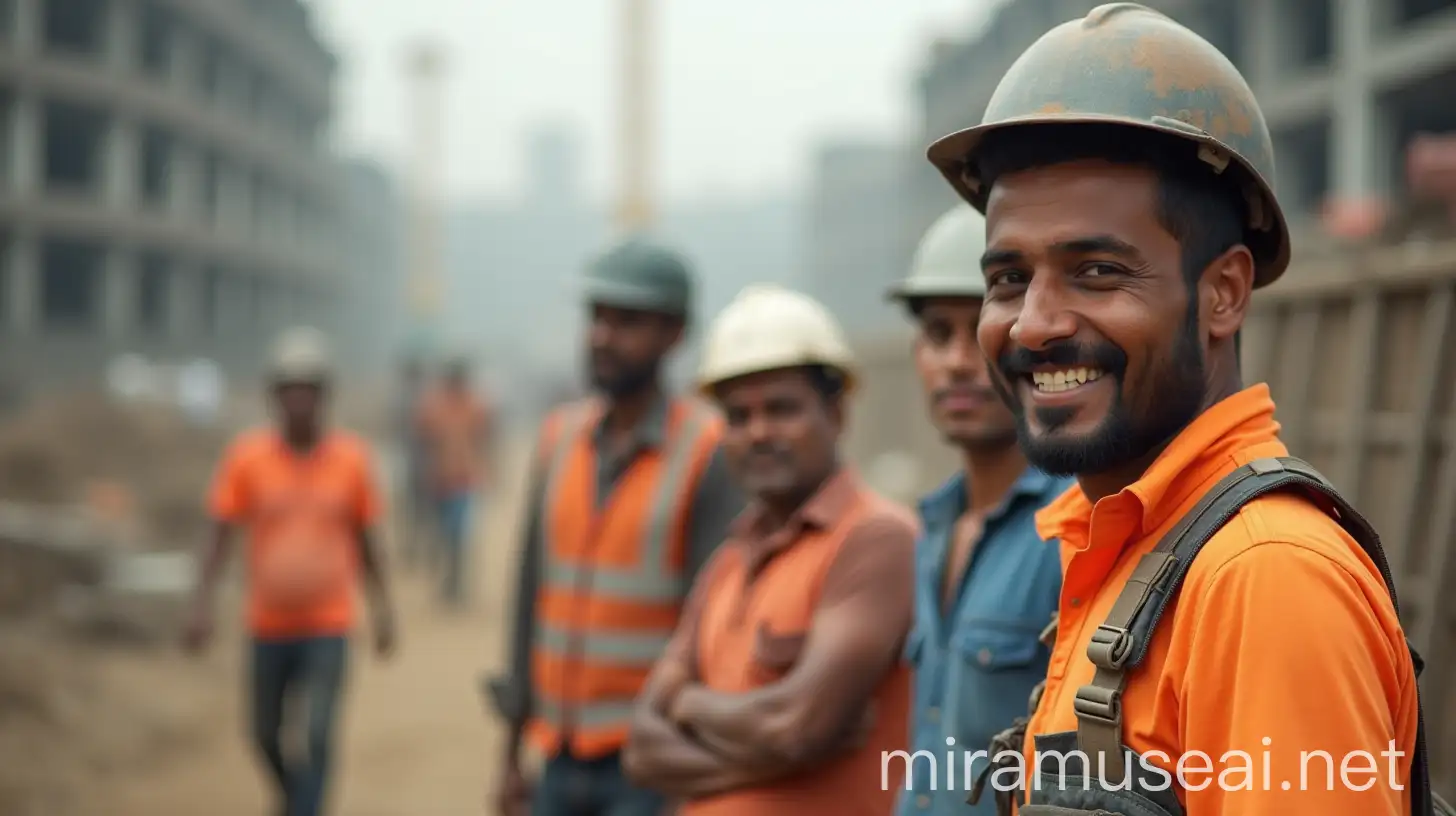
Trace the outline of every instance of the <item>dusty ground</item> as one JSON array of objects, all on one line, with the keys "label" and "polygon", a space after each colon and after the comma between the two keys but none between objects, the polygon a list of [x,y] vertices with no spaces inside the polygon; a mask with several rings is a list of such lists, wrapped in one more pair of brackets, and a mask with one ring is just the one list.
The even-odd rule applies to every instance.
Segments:
[{"label": "dusty ground", "polygon": [[[495,668],[502,653],[502,611],[507,600],[507,567],[514,562],[514,531],[518,486],[512,486],[494,500],[477,540],[475,571],[476,602],[470,611],[451,616],[436,610],[425,577],[396,572],[401,621],[401,650],[390,663],[381,664],[359,644],[355,654],[339,741],[333,813],[343,816],[450,816],[481,813],[493,763],[494,721],[484,711],[476,683],[481,671]],[[74,790],[84,801],[47,813],[86,816],[263,816],[271,808],[247,742],[241,678],[242,641],[235,630],[223,635],[206,658],[195,662],[168,651],[151,653],[115,652],[95,661],[95,685],[109,693],[98,699],[127,699],[135,702],[110,713],[95,739],[121,740],[123,751],[94,749],[98,756],[109,757]]]}]

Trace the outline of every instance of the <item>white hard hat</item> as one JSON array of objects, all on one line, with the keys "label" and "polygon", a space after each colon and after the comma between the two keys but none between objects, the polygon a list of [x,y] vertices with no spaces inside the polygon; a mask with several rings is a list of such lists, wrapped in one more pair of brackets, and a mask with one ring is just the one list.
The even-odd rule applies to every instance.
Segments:
[{"label": "white hard hat", "polygon": [[805,294],[772,284],[755,284],[744,289],[715,319],[707,331],[698,379],[699,388],[707,394],[719,383],[748,374],[800,366],[821,365],[834,369],[844,378],[846,391],[853,385],[856,367],[853,354],[841,330],[826,308]]},{"label": "white hard hat", "polygon": [[285,331],[278,337],[273,350],[270,366],[270,373],[273,381],[283,383],[317,383],[326,380],[332,372],[326,337],[321,331],[312,327],[295,327]]},{"label": "white hard hat", "polygon": [[909,274],[888,292],[890,299],[903,301],[923,297],[983,297],[986,290],[980,262],[986,247],[984,216],[963,201],[943,214],[924,234],[914,256]]}]

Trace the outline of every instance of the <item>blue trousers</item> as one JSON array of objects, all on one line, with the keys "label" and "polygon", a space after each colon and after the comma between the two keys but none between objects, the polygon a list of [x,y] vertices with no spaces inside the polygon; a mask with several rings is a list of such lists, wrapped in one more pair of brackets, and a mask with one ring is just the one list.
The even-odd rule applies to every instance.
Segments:
[{"label": "blue trousers", "polygon": [[[321,816],[331,758],[335,719],[347,666],[347,639],[339,636],[273,640],[254,640],[252,648],[251,685],[253,738],[267,770],[273,778],[284,816]],[[305,705],[304,719],[306,756],[287,759],[282,750],[281,736],[286,710],[291,714],[296,703]]]},{"label": "blue trousers", "polygon": [[463,491],[441,497],[437,503],[441,543],[443,550],[443,574],[442,597],[447,602],[458,603],[464,600],[464,589],[469,526],[473,495]]},{"label": "blue trousers", "polygon": [[562,753],[548,760],[533,793],[531,816],[661,816],[667,800],[656,792],[634,786],[625,776],[621,768],[619,754],[598,759],[584,760]]}]

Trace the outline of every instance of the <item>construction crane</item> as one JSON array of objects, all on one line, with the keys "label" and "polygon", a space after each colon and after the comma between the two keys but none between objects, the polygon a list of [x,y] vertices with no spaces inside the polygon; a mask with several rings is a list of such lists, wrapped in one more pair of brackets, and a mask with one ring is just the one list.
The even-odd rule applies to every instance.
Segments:
[{"label": "construction crane", "polygon": [[410,88],[410,103],[412,110],[411,159],[408,181],[409,194],[408,267],[409,300],[413,321],[411,341],[416,347],[434,344],[442,299],[443,275],[443,214],[442,210],[443,146],[442,141],[443,83],[446,61],[444,50],[434,43],[422,42],[413,46],[407,55],[405,69]]},{"label": "construction crane", "polygon": [[618,123],[619,187],[615,221],[619,230],[629,232],[647,229],[655,219],[652,195],[651,161],[654,147],[652,140],[652,0],[619,0],[619,76]]}]

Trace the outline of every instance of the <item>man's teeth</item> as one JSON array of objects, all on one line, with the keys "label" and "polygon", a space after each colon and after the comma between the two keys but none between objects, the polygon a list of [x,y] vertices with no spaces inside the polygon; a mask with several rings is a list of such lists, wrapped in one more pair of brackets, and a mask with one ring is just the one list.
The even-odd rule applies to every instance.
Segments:
[{"label": "man's teeth", "polygon": [[1033,383],[1038,391],[1052,393],[1068,390],[1097,379],[1103,374],[1099,369],[1079,368],[1073,368],[1051,372],[1033,372],[1032,377]]}]

